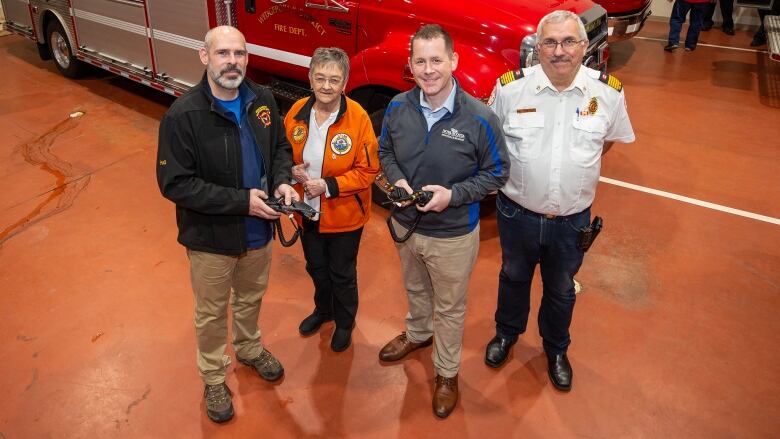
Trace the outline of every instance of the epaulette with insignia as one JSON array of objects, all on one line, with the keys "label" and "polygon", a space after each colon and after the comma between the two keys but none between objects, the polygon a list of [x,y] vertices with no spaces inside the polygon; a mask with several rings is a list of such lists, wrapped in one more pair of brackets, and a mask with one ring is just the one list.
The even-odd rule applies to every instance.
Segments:
[{"label": "epaulette with insignia", "polygon": [[603,72],[599,77],[600,81],[606,84],[619,92],[622,90],[622,83],[617,78],[612,75],[607,74]]},{"label": "epaulette with insignia", "polygon": [[501,75],[499,79],[502,86],[504,86],[514,81],[523,77],[523,73],[522,69],[517,69],[519,70],[509,71]]}]

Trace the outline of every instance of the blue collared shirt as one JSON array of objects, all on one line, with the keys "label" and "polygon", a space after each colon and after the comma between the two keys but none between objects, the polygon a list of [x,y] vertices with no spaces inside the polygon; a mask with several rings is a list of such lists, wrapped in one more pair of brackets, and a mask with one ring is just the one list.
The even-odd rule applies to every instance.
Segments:
[{"label": "blue collared shirt", "polygon": [[420,91],[420,105],[428,127],[429,132],[434,124],[448,114],[451,114],[454,110],[455,97],[457,86],[457,82],[452,78],[453,86],[451,91],[444,103],[442,107],[434,111],[425,100],[424,92]]}]

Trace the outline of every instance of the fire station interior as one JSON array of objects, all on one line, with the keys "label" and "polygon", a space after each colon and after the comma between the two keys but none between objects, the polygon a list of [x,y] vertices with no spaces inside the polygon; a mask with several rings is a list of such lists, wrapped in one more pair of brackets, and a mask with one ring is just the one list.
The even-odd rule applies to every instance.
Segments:
[{"label": "fire station interior", "polygon": [[285,377],[271,384],[235,360],[227,372],[236,416],[224,425],[211,422],[204,413],[203,388],[195,363],[192,292],[185,249],[177,243],[174,206],[161,196],[154,176],[158,125],[174,97],[98,69],[75,81],[61,76],[51,61],[40,60],[34,42],[9,32],[0,37],[0,359],[0,438],[193,438],[197,437],[342,438],[494,437],[539,438],[778,437],[780,405],[778,337],[780,326],[780,63],[772,61],[765,47],[749,47],[758,22],[755,11],[737,8],[735,36],[728,36],[717,27],[701,34],[697,51],[665,53],[670,2],[655,1],[652,16],[636,37],[610,45],[609,71],[623,83],[637,142],[613,147],[604,158],[593,213],[604,218],[604,228],[576,277],[579,284],[569,355],[575,373],[572,392],[559,392],[550,384],[536,318],[542,291],[538,271],[533,283],[530,325],[503,366],[494,370],[484,364],[485,345],[493,335],[501,252],[494,212],[482,217],[479,254],[470,282],[457,407],[447,420],[438,419],[431,411],[434,373],[430,348],[419,349],[398,363],[380,363],[377,353],[385,343],[403,330],[407,304],[398,257],[385,224],[386,210],[374,204],[360,244],[358,271],[360,306],[350,348],[338,354],[331,350],[332,321],[310,338],[298,334],[298,323],[311,312],[313,291],[300,244],[285,249],[275,242],[268,290],[261,305],[260,322],[264,343],[285,366]]}]

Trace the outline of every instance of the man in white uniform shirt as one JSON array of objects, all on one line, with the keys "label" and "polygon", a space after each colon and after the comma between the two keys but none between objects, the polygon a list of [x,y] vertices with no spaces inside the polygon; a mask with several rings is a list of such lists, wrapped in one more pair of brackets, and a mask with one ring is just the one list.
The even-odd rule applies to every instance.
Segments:
[{"label": "man in white uniform shirt", "polygon": [[571,390],[572,370],[566,354],[570,341],[569,328],[575,303],[574,276],[582,263],[584,252],[577,247],[579,231],[590,224],[590,207],[593,201],[600,171],[601,157],[615,142],[631,143],[635,138],[627,113],[622,86],[616,78],[581,65],[588,43],[586,31],[577,15],[568,11],[555,11],[542,18],[537,30],[540,65],[504,74],[499,78],[489,104],[499,117],[505,134],[511,163],[509,181],[500,191],[497,200],[497,218],[502,254],[496,321],[496,336],[487,344],[485,362],[492,367],[500,367],[519,335],[525,332],[530,308],[530,289],[535,266],[540,263],[543,286],[543,295],[538,317],[539,328],[548,361],[549,376],[554,386],[563,391]]}]

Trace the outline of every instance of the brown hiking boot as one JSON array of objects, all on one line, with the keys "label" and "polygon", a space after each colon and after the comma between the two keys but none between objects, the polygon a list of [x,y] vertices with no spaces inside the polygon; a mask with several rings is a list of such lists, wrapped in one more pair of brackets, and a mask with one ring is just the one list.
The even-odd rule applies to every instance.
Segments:
[{"label": "brown hiking boot", "polygon": [[262,378],[268,381],[275,381],[282,377],[284,370],[280,362],[265,348],[258,356],[253,359],[246,359],[238,358],[239,362],[254,368]]},{"label": "brown hiking boot", "polygon": [[205,385],[204,396],[207,414],[210,419],[217,423],[225,422],[231,419],[234,415],[231,392],[224,382],[216,385]]}]

